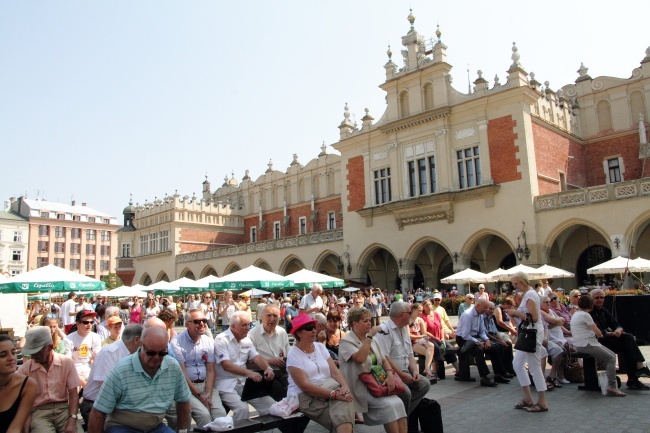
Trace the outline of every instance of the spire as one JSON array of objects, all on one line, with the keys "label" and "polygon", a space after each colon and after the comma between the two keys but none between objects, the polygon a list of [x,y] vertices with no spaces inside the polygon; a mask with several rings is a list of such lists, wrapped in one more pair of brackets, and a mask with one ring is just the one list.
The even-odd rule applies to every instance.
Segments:
[{"label": "spire", "polygon": [[518,49],[516,45],[516,42],[513,42],[512,50],[513,54],[512,54],[511,58],[513,62],[508,72],[510,72],[515,69],[519,68],[520,69],[524,69],[519,61],[520,57],[520,54],[518,53]]},{"label": "spire", "polygon": [[583,81],[589,80],[593,79],[588,75],[588,68],[581,62],[580,68],[577,71],[579,75],[575,82],[577,83]]},{"label": "spire", "polygon": [[415,17],[412,13],[412,8],[409,9],[410,12],[407,18],[407,19],[410,23],[410,29],[409,33],[413,32],[415,31],[414,26]]},{"label": "spire", "polygon": [[328,155],[327,154],[326,149],[327,147],[324,141],[323,142],[321,147],[321,151],[318,156],[319,157]]}]

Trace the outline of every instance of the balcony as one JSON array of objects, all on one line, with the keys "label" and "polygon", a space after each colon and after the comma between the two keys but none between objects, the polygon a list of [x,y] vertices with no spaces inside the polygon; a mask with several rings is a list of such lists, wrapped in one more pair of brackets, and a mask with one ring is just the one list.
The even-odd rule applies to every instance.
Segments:
[{"label": "balcony", "polygon": [[614,201],[646,196],[650,196],[650,178],[644,178],[642,179],[602,185],[581,189],[567,191],[551,194],[543,195],[535,197],[535,211],[539,212],[548,210],[587,205],[594,203],[600,203],[610,201]]}]

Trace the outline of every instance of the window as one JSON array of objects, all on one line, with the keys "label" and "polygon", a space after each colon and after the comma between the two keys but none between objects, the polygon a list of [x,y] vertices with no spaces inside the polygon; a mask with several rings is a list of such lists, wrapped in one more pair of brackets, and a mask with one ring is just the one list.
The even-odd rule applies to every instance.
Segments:
[{"label": "window", "polygon": [[74,239],[80,239],[81,237],[81,229],[79,228],[72,228],[71,231],[71,238]]},{"label": "window", "polygon": [[12,261],[22,261],[22,251],[20,250],[13,250],[12,253]]},{"label": "window", "polygon": [[96,220],[95,217],[88,217],[88,222],[91,223],[95,223]]},{"label": "window", "polygon": [[104,220],[103,218],[103,223],[106,224],[110,224],[110,220],[109,218],[105,218]]},{"label": "window", "polygon": [[306,229],[306,217],[300,217],[299,220],[299,234],[301,235],[305,235],[307,230]]},{"label": "window", "polygon": [[73,270],[79,270],[80,268],[80,260],[78,259],[70,259],[70,269]]},{"label": "window", "polygon": [[122,246],[122,257],[131,257],[131,247],[130,243],[123,243]]},{"label": "window", "polygon": [[65,220],[65,214],[59,213],[57,215],[57,219],[60,220]]},{"label": "window", "polygon": [[279,239],[281,236],[280,226],[280,222],[274,222],[273,231],[273,235],[274,239]]},{"label": "window", "polygon": [[22,232],[20,231],[14,231],[13,238],[13,242],[22,242]]},{"label": "window", "polygon": [[65,236],[65,229],[66,228],[57,226],[56,228],[55,226],[55,237],[58,238],[64,238]]},{"label": "window", "polygon": [[49,236],[49,226],[45,225],[39,225],[39,229],[38,234],[40,236]]},{"label": "window", "polygon": [[64,268],[64,259],[62,258],[54,258],[53,263],[55,266],[59,267]]},{"label": "window", "polygon": [[85,262],[85,270],[88,271],[93,271],[95,268],[95,260],[90,259],[86,259]]},{"label": "window", "polygon": [[38,241],[37,247],[37,251],[40,252],[48,252],[49,242],[47,241]]},{"label": "window", "polygon": [[480,159],[478,146],[457,151],[457,158],[459,181],[459,188],[462,189],[474,187],[480,185],[481,181]]},{"label": "window", "polygon": [[109,261],[107,260],[101,260],[100,263],[100,271],[108,271],[109,269]]},{"label": "window", "polygon": [[21,274],[21,271],[19,270],[11,270],[11,276],[13,276]]},{"label": "window", "polygon": [[255,227],[251,227],[250,230],[250,242],[253,243],[257,242],[257,228]]},{"label": "window", "polygon": [[327,230],[333,230],[336,228],[335,213],[336,212],[328,212],[327,219]]},{"label": "window", "polygon": [[375,204],[380,204],[387,203],[391,201],[391,193],[390,172],[390,168],[383,168],[385,169],[375,170],[374,173],[375,201]]},{"label": "window", "polygon": [[95,240],[96,238],[96,230],[88,229],[90,230],[86,230],[86,239],[89,240]]},{"label": "window", "polygon": [[101,241],[110,241],[111,232],[109,231],[102,230],[100,233],[101,233]]},{"label": "window", "polygon": [[70,253],[73,254],[80,254],[80,244],[76,243],[71,243],[70,246]]},{"label": "window", "polygon": [[605,163],[606,183],[612,183],[621,182],[623,179],[623,173],[624,169],[623,167],[622,158],[619,157],[615,158],[606,159]]},{"label": "window", "polygon": [[148,250],[148,235],[141,235],[140,238],[140,255],[145,255],[149,253]]},{"label": "window", "polygon": [[100,255],[105,256],[110,256],[110,246],[108,245],[103,245],[101,246],[100,247]]},{"label": "window", "polygon": [[72,216],[73,221],[81,221],[81,219],[80,215],[73,215],[73,218]]},{"label": "window", "polygon": [[409,161],[408,164],[409,196],[413,197],[435,192],[436,188],[435,155],[427,158],[422,158],[415,161]]},{"label": "window", "polygon": [[169,230],[164,230],[160,232],[159,243],[160,248],[158,249],[162,252],[163,251],[168,251],[169,249]]},{"label": "window", "polygon": [[87,244],[86,247],[86,255],[95,255],[96,251],[96,246],[93,244]]},{"label": "window", "polygon": [[436,168],[435,160],[435,156],[431,156],[428,158],[429,166],[429,178],[431,187],[430,190],[431,193],[435,193],[437,191]]},{"label": "window", "polygon": [[55,246],[54,251],[56,253],[64,253],[65,251],[65,243],[63,242],[55,242]]},{"label": "window", "polygon": [[149,253],[153,254],[158,252],[158,233],[153,233],[149,234]]},{"label": "window", "polygon": [[39,268],[48,265],[48,258],[46,257],[38,257],[37,260],[37,267]]},{"label": "window", "polygon": [[49,218],[49,212],[45,211],[41,211],[40,214],[41,217],[44,218]]}]

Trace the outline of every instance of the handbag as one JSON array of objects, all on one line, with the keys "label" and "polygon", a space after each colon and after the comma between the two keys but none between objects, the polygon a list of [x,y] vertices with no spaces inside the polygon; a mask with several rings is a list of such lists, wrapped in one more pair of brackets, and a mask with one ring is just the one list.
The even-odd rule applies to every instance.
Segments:
[{"label": "handbag", "polygon": [[518,327],[518,333],[517,340],[515,344],[515,349],[520,350],[524,352],[532,353],[536,352],[536,348],[537,330],[533,327],[532,322],[532,318],[531,314],[527,313],[525,320],[522,320]]},{"label": "handbag", "polygon": [[387,373],[381,365],[372,365],[370,373],[360,373],[359,378],[367,387],[369,393],[375,397],[380,397],[392,395],[397,395],[403,393],[406,389],[404,384],[400,377],[396,374],[393,374],[393,376],[395,387],[391,392],[388,391],[388,387],[386,383]]}]

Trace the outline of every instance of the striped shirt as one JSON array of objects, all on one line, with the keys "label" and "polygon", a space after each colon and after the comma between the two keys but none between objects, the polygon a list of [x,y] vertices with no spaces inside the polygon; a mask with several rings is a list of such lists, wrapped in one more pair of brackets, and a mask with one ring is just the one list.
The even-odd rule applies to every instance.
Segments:
[{"label": "striped shirt", "polygon": [[103,385],[94,404],[94,408],[106,414],[112,413],[116,409],[157,414],[165,413],[173,402],[186,402],[190,400],[191,394],[187,383],[178,362],[169,356],[163,358],[160,368],[152,379],[144,370],[140,361],[140,348],[137,352],[121,360],[110,373]]}]

